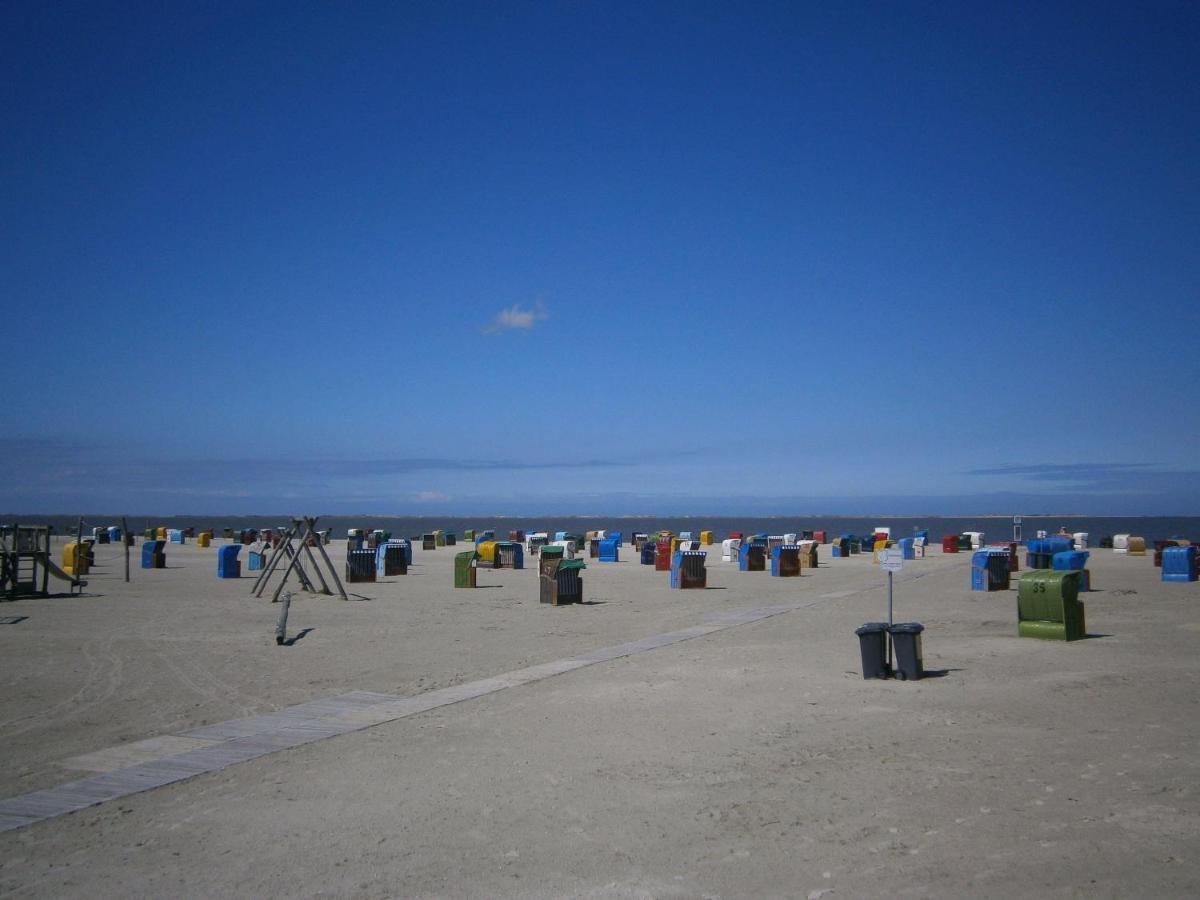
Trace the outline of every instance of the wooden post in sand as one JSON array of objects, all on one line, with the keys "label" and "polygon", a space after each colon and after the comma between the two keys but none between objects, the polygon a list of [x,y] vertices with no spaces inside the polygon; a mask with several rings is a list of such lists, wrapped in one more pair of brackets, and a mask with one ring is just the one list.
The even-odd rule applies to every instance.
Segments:
[{"label": "wooden post in sand", "polygon": [[[71,591],[73,592],[75,587],[80,581],[80,572],[82,568],[80,561],[80,554],[82,551],[82,534],[84,521],[81,516],[78,521],[75,563],[75,567],[72,573],[76,579],[71,584]],[[82,587],[80,587],[80,593],[82,593]]]},{"label": "wooden post in sand", "polygon": [[281,607],[275,634],[276,645],[284,645],[286,641],[287,620],[292,596],[292,592],[288,591],[283,594]]}]

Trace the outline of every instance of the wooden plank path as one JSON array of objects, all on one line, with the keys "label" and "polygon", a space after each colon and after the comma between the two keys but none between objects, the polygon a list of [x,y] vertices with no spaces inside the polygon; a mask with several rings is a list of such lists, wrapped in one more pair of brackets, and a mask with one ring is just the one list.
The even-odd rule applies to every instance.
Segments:
[{"label": "wooden plank path", "polygon": [[[0,832],[16,829],[125,796],[185,780],[277,752],[367,728],[600,663],[653,650],[879,587],[875,583],[860,589],[823,594],[804,602],[733,610],[713,615],[705,623],[409,697],[360,691],[314,700],[270,713],[209,725],[68,760],[78,768],[111,769],[50,789],[37,791],[0,801]],[[140,753],[156,757],[132,764],[121,764]]]}]

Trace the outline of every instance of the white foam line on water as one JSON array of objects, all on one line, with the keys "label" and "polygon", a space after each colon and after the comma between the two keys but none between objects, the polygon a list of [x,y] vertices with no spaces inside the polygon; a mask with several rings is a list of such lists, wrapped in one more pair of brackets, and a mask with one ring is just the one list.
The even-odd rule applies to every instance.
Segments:
[{"label": "white foam line on water", "polygon": [[642,653],[870,590],[879,586],[874,584],[862,588],[826,593],[806,602],[731,610],[710,616],[705,623],[501,674],[408,697],[360,691],[313,700],[271,713],[189,729],[172,737],[202,739],[206,745],[119,768],[47,789],[0,800],[0,832],[16,829],[125,796],[185,780],[286,749],[391,722],[437,708],[474,699],[515,686],[537,682],[584,667]]}]

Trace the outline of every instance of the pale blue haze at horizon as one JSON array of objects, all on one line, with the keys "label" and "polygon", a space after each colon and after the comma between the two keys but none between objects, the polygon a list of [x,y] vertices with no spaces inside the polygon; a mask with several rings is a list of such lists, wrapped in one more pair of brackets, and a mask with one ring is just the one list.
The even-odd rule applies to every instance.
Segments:
[{"label": "pale blue haze at horizon", "polygon": [[[248,460],[270,487],[269,459],[444,460],[449,464],[363,477],[325,472],[296,491],[405,500],[528,496],[772,496],[792,468],[787,495],[937,497],[1039,489],[1025,474],[971,474],[1010,465],[1153,462],[1200,497],[1192,461],[1200,416],[1178,393],[1196,383],[1199,103],[1195,8],[996,12],[878,6],[831,11],[771,5],[412,7],[371,11],[122,12],[122,7],[59,14],[28,5],[8,38],[4,194],[0,284],[17,348],[1,424],[8,437],[72,448],[23,460],[40,474],[0,506],[40,502],[80,458],[119,454],[145,461]],[[466,460],[622,462],[626,465],[484,472],[456,465]],[[501,309],[542,303],[548,316],[529,328],[483,333]],[[181,479],[175,503],[230,493],[216,477]]]}]

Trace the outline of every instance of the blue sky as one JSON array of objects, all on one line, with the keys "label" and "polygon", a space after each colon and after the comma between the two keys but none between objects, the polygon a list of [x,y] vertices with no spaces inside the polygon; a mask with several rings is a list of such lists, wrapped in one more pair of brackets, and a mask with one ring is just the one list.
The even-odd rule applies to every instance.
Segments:
[{"label": "blue sky", "polygon": [[14,4],[4,6],[0,164],[0,294],[8,353],[0,441],[11,476],[0,485],[0,509],[22,512],[206,512],[553,513],[804,512],[1188,514],[1200,503],[1197,335],[1200,331],[1200,12],[1195,5],[827,3]]}]

